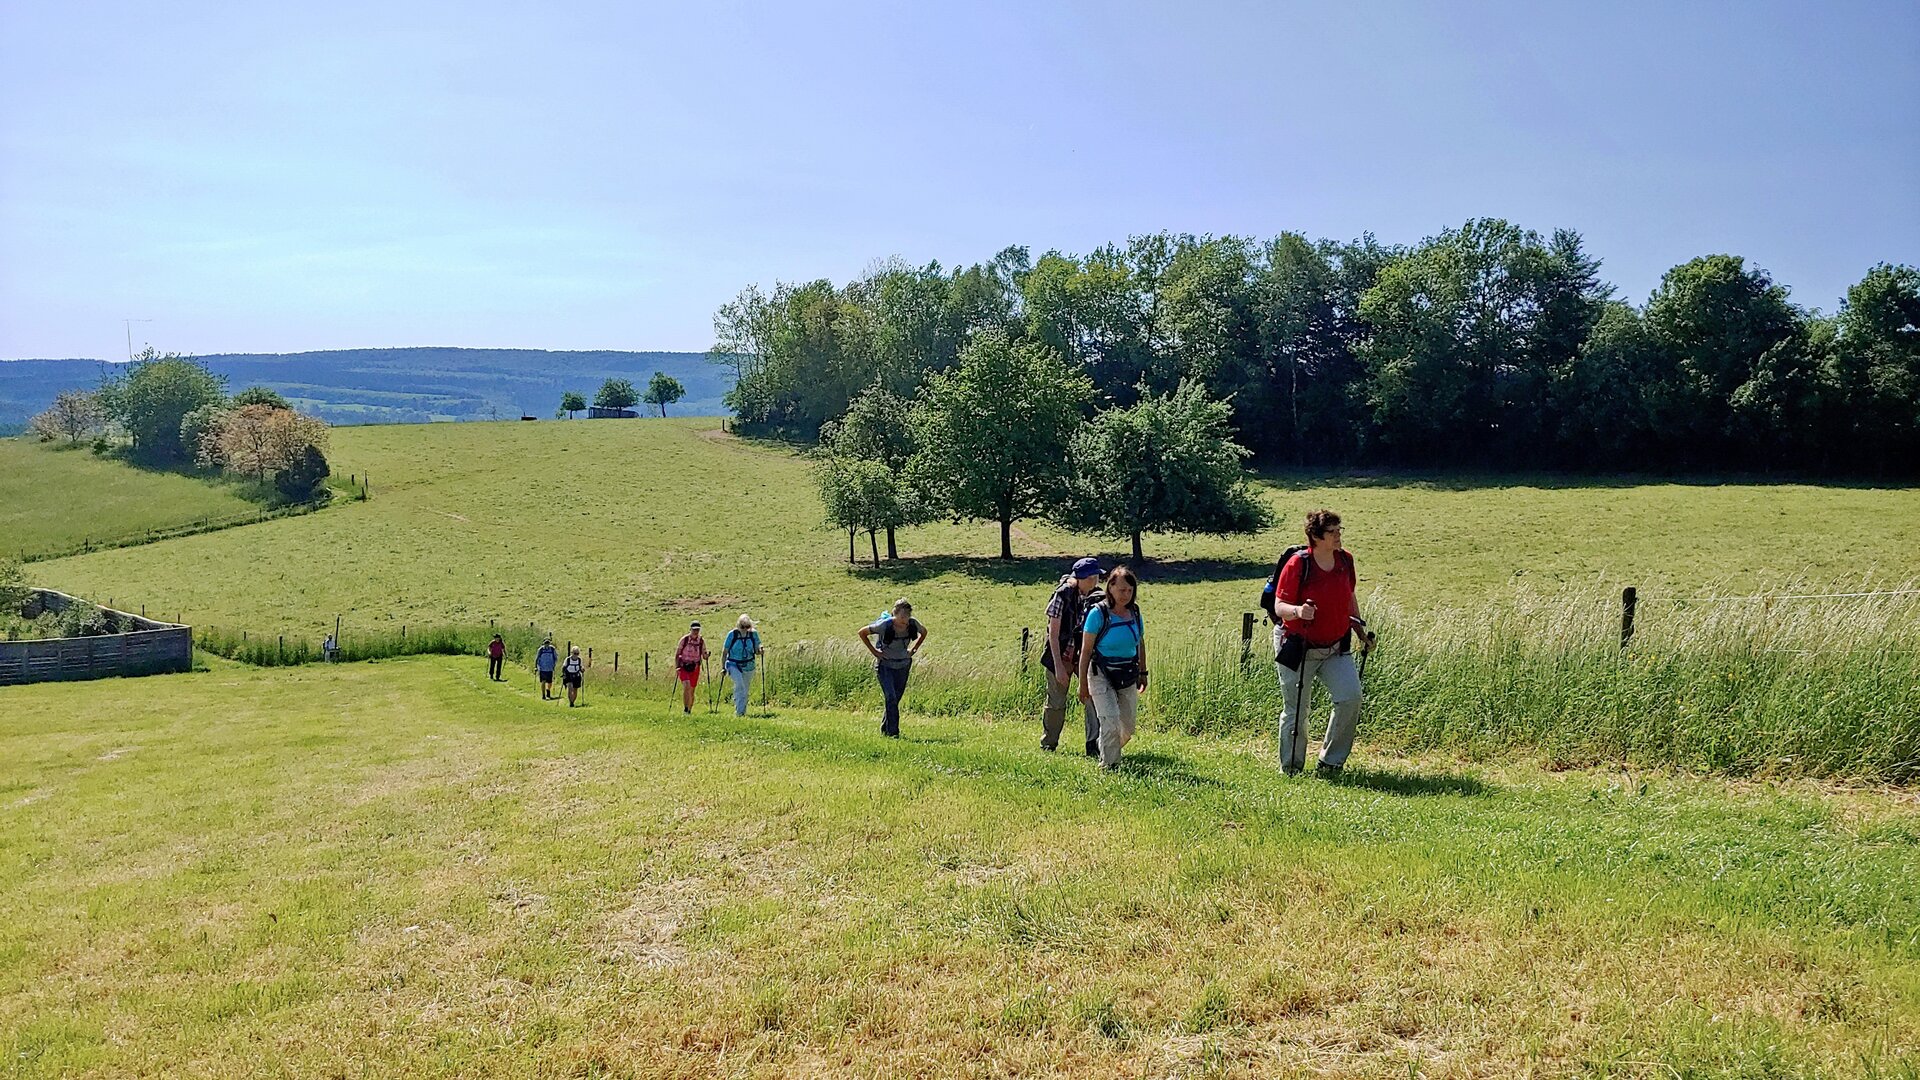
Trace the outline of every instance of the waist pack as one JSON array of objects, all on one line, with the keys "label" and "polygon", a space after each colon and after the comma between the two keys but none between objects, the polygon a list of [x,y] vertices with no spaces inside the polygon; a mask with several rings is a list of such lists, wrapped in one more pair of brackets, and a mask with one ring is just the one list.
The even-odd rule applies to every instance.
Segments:
[{"label": "waist pack", "polygon": [[1136,657],[1123,660],[1105,658],[1096,653],[1091,664],[1097,672],[1107,679],[1112,687],[1117,690],[1138,686],[1140,682],[1140,666]]},{"label": "waist pack", "polygon": [[1337,654],[1346,654],[1351,652],[1352,631],[1350,627],[1347,634],[1330,646],[1326,645],[1316,646],[1309,643],[1300,635],[1283,633],[1275,655],[1276,662],[1289,669],[1299,670],[1308,649],[1334,647]]}]

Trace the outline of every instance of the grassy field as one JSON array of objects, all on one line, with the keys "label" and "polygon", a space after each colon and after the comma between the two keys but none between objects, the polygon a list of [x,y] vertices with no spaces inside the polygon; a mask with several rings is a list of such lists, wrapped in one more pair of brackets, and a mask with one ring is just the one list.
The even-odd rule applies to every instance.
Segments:
[{"label": "grassy field", "polygon": [[863,714],[784,710],[739,720],[595,694],[580,711],[541,703],[523,670],[493,685],[478,660],[431,659],[265,671],[228,665],[177,677],[7,689],[0,731],[0,1062],[16,1076],[1273,1076],[1920,1076],[1920,809],[1908,793],[1374,758],[1339,783],[1279,780],[1265,745],[1146,733],[1114,776],[1075,756],[1038,754],[1026,726],[909,717],[904,741],[882,740]]},{"label": "grassy field", "polygon": [[95,456],[87,446],[70,449],[61,444],[46,444],[24,437],[0,438],[0,558],[18,558],[77,549],[85,543],[110,544],[148,532],[258,512],[262,507],[243,497],[234,486],[178,475],[137,469],[116,460]]},{"label": "grassy field", "polygon": [[[935,525],[902,533],[902,564],[848,570],[845,537],[822,528],[804,460],[792,452],[725,437],[710,418],[639,423],[555,422],[344,428],[333,433],[336,471],[372,477],[373,498],[318,514],[35,566],[38,580],[87,595],[130,597],[196,622],[319,639],[337,616],[368,630],[405,624],[533,621],[605,651],[664,650],[695,616],[724,622],[751,610],[775,644],[847,635],[903,593],[915,599],[937,653],[1008,657],[1023,627],[1039,626],[1046,593],[1070,560],[1091,548],[1112,558],[1116,546],[1027,523],[1016,533],[1016,561],[998,561],[995,525]],[[1607,607],[1629,583],[1651,598],[1641,622],[1651,632],[1673,611],[1657,597],[1904,582],[1920,576],[1920,490],[1800,486],[1486,482],[1290,478],[1266,488],[1285,525],[1258,539],[1149,538],[1144,601],[1161,632],[1233,641],[1257,589],[1307,509],[1328,504],[1346,514],[1348,544],[1358,555],[1363,593],[1433,622],[1441,612],[1510,607],[1525,594]]]}]

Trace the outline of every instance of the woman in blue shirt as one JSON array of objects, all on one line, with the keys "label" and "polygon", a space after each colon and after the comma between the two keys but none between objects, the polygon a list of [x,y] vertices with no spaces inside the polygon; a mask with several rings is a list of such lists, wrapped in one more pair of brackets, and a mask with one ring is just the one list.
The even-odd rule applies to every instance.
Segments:
[{"label": "woman in blue shirt", "polygon": [[736,715],[746,716],[749,695],[757,657],[765,651],[750,616],[743,613],[739,617],[735,628],[726,635],[723,644],[723,669],[733,684]]},{"label": "woman in blue shirt", "polygon": [[[1121,565],[1109,572],[1104,600],[1089,610],[1084,620],[1079,660],[1080,698],[1083,704],[1093,704],[1099,720],[1099,746],[1102,769],[1117,769],[1121,751],[1134,734],[1138,692],[1145,689],[1148,680],[1147,657],[1141,614],[1137,604],[1138,580],[1130,568]],[[1100,677],[1090,678],[1090,671]]]}]

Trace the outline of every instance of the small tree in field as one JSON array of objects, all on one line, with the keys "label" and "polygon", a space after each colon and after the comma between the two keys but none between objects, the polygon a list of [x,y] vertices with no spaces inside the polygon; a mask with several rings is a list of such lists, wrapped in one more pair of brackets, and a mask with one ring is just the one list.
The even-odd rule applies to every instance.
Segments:
[{"label": "small tree in field", "polygon": [[201,406],[224,401],[224,377],[215,375],[192,358],[174,354],[160,354],[148,347],[125,371],[105,378],[97,396],[105,414],[120,425],[132,438],[134,454],[146,460],[170,464],[190,460],[181,440],[181,423],[186,414]]},{"label": "small tree in field", "polygon": [[1002,558],[1011,559],[1011,528],[1014,521],[1051,512],[1068,479],[1070,443],[1092,393],[1091,383],[1046,346],[1010,340],[1002,330],[984,330],[966,346],[955,369],[932,375],[923,387],[912,425],[919,447],[910,465],[917,491],[944,491],[953,512],[966,517],[1000,522]]},{"label": "small tree in field", "polygon": [[269,405],[255,404],[224,412],[203,439],[203,463],[216,465],[231,471],[249,474],[260,480],[289,467],[308,446],[321,447],[327,442],[327,428],[323,422],[289,409],[278,409]]},{"label": "small tree in field", "polygon": [[94,394],[78,391],[66,391],[57,395],[52,406],[29,420],[30,428],[43,442],[64,436],[72,444],[101,425],[104,418]]},{"label": "small tree in field", "polygon": [[849,531],[849,562],[854,560],[853,539],[856,532],[864,530],[868,535],[875,567],[881,563],[876,534],[881,529],[895,526],[914,516],[910,498],[906,496],[898,475],[880,462],[857,458],[828,455],[815,469],[815,482],[820,492],[828,523]]},{"label": "small tree in field", "polygon": [[1222,535],[1258,532],[1272,523],[1272,511],[1249,485],[1242,463],[1249,452],[1231,440],[1228,403],[1209,398],[1198,381],[1183,381],[1172,395],[1145,396],[1131,408],[1105,410],[1077,434],[1073,446],[1073,478],[1056,518],[1061,524],[1105,536],[1131,539],[1133,561],[1143,560],[1143,532]]},{"label": "small tree in field", "polygon": [[659,407],[661,416],[666,417],[666,405],[676,402],[684,398],[686,392],[682,383],[674,377],[656,371],[649,382],[644,401]]},{"label": "small tree in field", "polygon": [[565,415],[568,420],[574,418],[574,413],[587,409],[587,403],[583,395],[574,391],[568,391],[563,394],[559,408]]},{"label": "small tree in field", "polygon": [[639,402],[639,395],[631,381],[623,378],[612,378],[605,381],[600,388],[593,403],[596,407],[607,409],[630,409]]},{"label": "small tree in field", "polygon": [[822,442],[835,457],[879,462],[893,475],[896,488],[892,501],[899,512],[896,519],[882,522],[887,538],[887,559],[898,559],[896,528],[929,521],[939,513],[939,501],[932,493],[918,488],[907,470],[917,446],[910,420],[913,403],[877,383],[853,399],[844,415],[823,427]]},{"label": "small tree in field", "polygon": [[10,559],[0,559],[0,616],[19,615],[31,593],[24,571],[19,563]]}]

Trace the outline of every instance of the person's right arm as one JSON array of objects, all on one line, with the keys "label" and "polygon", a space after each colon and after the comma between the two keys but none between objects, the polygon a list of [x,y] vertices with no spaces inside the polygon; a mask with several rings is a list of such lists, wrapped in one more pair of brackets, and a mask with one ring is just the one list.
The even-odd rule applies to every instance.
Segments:
[{"label": "person's right arm", "polygon": [[881,659],[881,653],[872,643],[873,629],[871,625],[865,625],[857,632],[864,647],[877,659]]},{"label": "person's right arm", "polygon": [[1295,621],[1312,622],[1317,613],[1315,604],[1310,600],[1303,600],[1299,603],[1288,603],[1279,599],[1279,595],[1293,590],[1297,595],[1300,587],[1299,559],[1290,559],[1282,571],[1276,590],[1275,611],[1283,621]]}]

